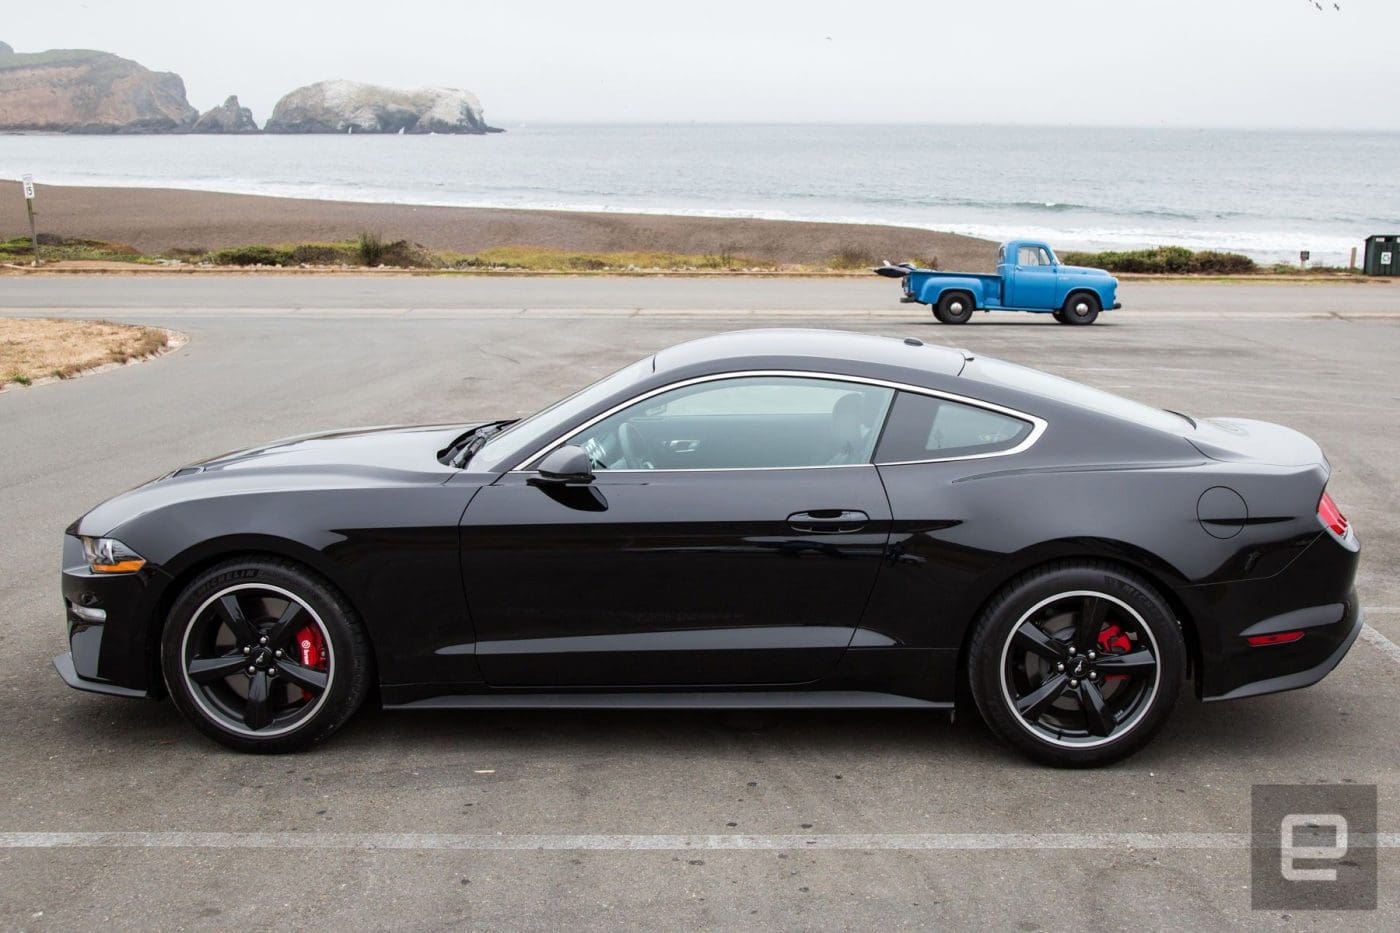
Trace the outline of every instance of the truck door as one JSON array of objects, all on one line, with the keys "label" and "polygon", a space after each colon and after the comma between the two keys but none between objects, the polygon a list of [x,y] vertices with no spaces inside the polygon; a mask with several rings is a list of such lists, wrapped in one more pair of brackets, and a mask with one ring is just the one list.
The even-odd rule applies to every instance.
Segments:
[{"label": "truck door", "polygon": [[1055,300],[1057,267],[1052,264],[1047,250],[1042,247],[1028,244],[1017,247],[1017,253],[1011,275],[1006,280],[1009,293],[1006,303],[1009,307],[1021,308],[1050,309],[1056,307]]}]

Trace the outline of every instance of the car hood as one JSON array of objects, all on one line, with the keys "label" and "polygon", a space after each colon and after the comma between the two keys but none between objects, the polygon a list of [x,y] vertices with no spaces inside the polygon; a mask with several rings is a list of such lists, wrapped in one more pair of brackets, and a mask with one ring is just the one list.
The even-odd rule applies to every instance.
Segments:
[{"label": "car hood", "polygon": [[122,524],[147,513],[190,500],[298,489],[334,490],[397,485],[438,485],[457,477],[462,472],[438,462],[437,455],[462,433],[485,422],[443,425],[372,427],[292,437],[244,450],[227,453],[177,469],[143,485],[111,498],[92,509],[68,529],[71,534],[108,535]]},{"label": "car hood", "polygon": [[459,424],[412,426],[377,426],[290,437],[261,446],[220,455],[177,470],[171,476],[231,470],[274,470],[304,467],[366,467],[415,471],[435,469],[437,453],[466,431],[485,422]]},{"label": "car hood", "polygon": [[1111,278],[1111,274],[1105,270],[1097,268],[1065,265],[1060,266],[1060,272]]}]

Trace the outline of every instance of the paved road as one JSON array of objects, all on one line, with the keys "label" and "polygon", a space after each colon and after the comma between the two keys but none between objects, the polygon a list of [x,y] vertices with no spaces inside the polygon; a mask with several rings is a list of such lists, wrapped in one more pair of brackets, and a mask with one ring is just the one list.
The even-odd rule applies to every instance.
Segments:
[{"label": "paved road", "polygon": [[[307,275],[32,276],[0,278],[0,307],[56,309],[70,308],[473,309],[642,309],[890,311],[918,316],[927,309],[899,305],[897,283],[875,277],[824,279],[704,277],[558,277],[413,276],[395,275]],[[1128,311],[1214,312],[1219,311],[1296,315],[1400,311],[1400,285],[1377,281],[1344,284],[1124,283],[1120,294]],[[978,320],[1005,321],[1008,315],[988,315]]]},{"label": "paved road", "polygon": [[[764,929],[973,925],[1031,930],[1240,924],[1254,920],[1303,929],[1335,925],[1335,917],[1250,912],[1246,833],[1252,783],[1349,781],[1379,784],[1383,830],[1395,831],[1400,813],[1400,650],[1397,499],[1400,495],[1400,313],[1326,319],[1220,314],[1123,315],[1113,327],[969,326],[950,332],[908,307],[880,317],[821,315],[823,324],[949,340],[1183,411],[1279,419],[1317,437],[1337,468],[1331,489],[1363,536],[1361,592],[1376,631],[1315,689],[1210,707],[1186,699],[1152,747],[1119,767],[1092,773],[1045,771],[1009,755],[978,724],[910,714],[529,713],[364,715],[316,754],[265,759],[226,753],[188,729],[169,705],[110,700],[67,690],[47,662],[62,646],[56,563],[63,526],[92,504],[176,465],[225,450],[329,426],[519,414],[627,361],[681,339],[738,326],[796,323],[784,313],[626,315],[663,299],[668,289],[649,280],[580,280],[595,305],[628,292],[612,313],[489,314],[444,306],[541,307],[579,293],[558,280],[489,281],[493,295],[475,293],[482,280],[188,280],[158,301],[147,279],[0,280],[0,301],[12,307],[90,307],[112,318],[177,327],[192,340],[170,357],[80,379],[0,395],[0,857],[0,928],[304,926],[515,927],[752,925]],[[772,306],[792,283],[706,283],[690,294],[743,311]],[[1400,295],[1386,288],[1234,290],[1242,306],[1315,294],[1343,303]],[[1345,917],[1354,926],[1381,928],[1400,902],[1400,852],[1382,853],[1380,912]],[[802,282],[802,302],[836,310],[863,284]],[[193,289],[213,306],[266,304],[262,313],[198,310]],[[431,315],[400,312],[431,300],[445,304]],[[295,313],[319,295],[327,311]]]}]

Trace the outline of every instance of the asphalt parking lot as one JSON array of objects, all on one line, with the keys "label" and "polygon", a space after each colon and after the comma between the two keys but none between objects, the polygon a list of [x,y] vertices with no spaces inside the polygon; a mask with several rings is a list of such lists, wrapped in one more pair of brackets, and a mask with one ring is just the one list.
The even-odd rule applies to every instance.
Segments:
[{"label": "asphalt parking lot", "polygon": [[[13,929],[298,927],[505,928],[744,926],[775,929],[979,926],[1028,930],[1218,926],[1255,922],[1292,929],[1334,927],[1337,915],[1250,911],[1249,788],[1258,782],[1378,784],[1382,834],[1400,827],[1400,581],[1393,570],[1400,551],[1400,288],[1131,286],[1146,310],[1114,312],[1093,328],[1067,328],[1030,315],[988,315],[961,329],[937,326],[922,308],[892,304],[892,289],[813,280],[782,294],[772,280],[661,288],[657,280],[599,280],[570,294],[560,280],[229,280],[152,285],[146,278],[0,280],[0,313],[96,316],[177,328],[190,343],[159,360],[0,396],[0,927]],[[1364,553],[1358,586],[1371,627],[1334,674],[1310,690],[1208,707],[1186,697],[1159,738],[1127,763],[1094,772],[1049,771],[1015,757],[977,723],[911,713],[365,713],[316,753],[276,758],[235,755],[210,743],[181,721],[172,706],[79,694],[61,684],[48,662],[63,646],[57,560],[63,527],[96,502],[183,463],[287,435],[353,425],[463,420],[523,414],[623,364],[676,341],[738,327],[812,325],[940,340],[1049,370],[1167,408],[1280,421],[1316,437],[1335,467],[1330,490],[1359,531]],[[1400,902],[1400,850],[1381,851],[1379,910],[1344,917],[1355,928],[1385,928]]]}]

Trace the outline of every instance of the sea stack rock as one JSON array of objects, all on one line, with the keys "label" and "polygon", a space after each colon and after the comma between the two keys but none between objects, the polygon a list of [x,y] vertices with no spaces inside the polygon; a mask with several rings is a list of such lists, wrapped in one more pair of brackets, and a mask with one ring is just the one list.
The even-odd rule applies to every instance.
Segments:
[{"label": "sea stack rock", "polygon": [[35,53],[15,53],[8,44],[0,43],[0,131],[34,131],[80,133],[158,133],[187,131],[195,122],[199,114],[187,101],[183,80],[176,74],[151,71],[137,63],[103,51],[62,49]]},{"label": "sea stack rock", "polygon": [[469,91],[446,88],[396,89],[355,82],[338,80],[322,82],[295,89],[277,103],[265,127],[267,133],[399,133],[481,134],[502,131],[485,124],[480,102]]},{"label": "sea stack rock", "polygon": [[214,108],[201,115],[193,126],[190,132],[205,134],[244,134],[260,132],[249,108],[241,107],[236,95],[230,95],[222,106]]}]

